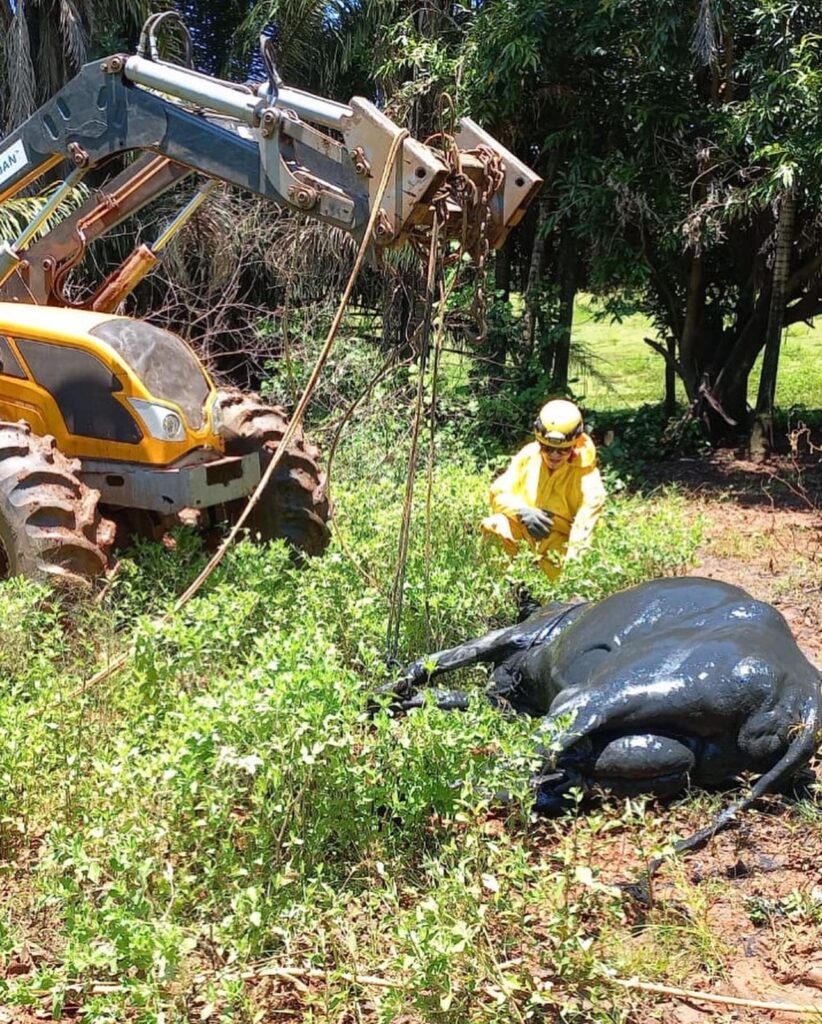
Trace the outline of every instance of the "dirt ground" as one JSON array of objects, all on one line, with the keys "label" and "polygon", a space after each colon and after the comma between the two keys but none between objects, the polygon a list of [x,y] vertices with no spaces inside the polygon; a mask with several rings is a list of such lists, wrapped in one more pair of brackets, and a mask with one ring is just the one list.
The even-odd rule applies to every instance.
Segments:
[{"label": "dirt ground", "polygon": [[[631,1014],[632,1024],[664,1021],[673,1024],[759,1024],[776,1021],[822,1019],[822,816],[802,817],[801,806],[787,798],[774,798],[746,816],[741,828],[717,837],[707,850],[689,856],[676,869],[662,869],[655,894],[658,915],[667,904],[681,909],[682,885],[707,889],[703,924],[710,933],[706,970],[686,979],[679,987],[767,1002],[787,1002],[808,1007],[808,1016],[661,997]],[[704,540],[691,574],[716,578],[741,586],[759,599],[771,602],[783,613],[805,655],[822,670],[822,462],[817,453],[801,462],[787,458],[761,465],[741,460],[730,453],[718,453],[710,459],[667,464],[657,475],[658,482],[675,481],[686,491],[692,512],[704,522]],[[684,809],[664,811],[663,827],[684,835],[706,823]],[[616,838],[618,848],[602,850],[603,870],[619,872],[632,857]],[[685,913],[685,927],[698,928],[692,910]],[[822,797],[812,790],[811,798],[818,802]],[[639,927],[636,941],[644,941]]]}]

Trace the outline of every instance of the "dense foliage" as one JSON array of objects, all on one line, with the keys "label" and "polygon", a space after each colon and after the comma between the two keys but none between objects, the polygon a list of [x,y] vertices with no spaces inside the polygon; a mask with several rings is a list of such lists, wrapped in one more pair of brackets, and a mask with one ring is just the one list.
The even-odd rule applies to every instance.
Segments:
[{"label": "dense foliage", "polygon": [[[565,379],[561,345],[567,345],[568,314],[574,290],[582,285],[608,298],[613,313],[637,307],[654,317],[659,337],[652,342],[683,380],[688,398],[716,435],[747,423],[748,376],[767,339],[770,316],[777,345],[781,326],[814,316],[820,309],[818,202],[820,191],[820,11],[817,4],[703,2],[699,4],[581,3],[576,5],[492,1],[481,5],[468,53],[467,101],[495,125],[504,125],[547,176],[539,227],[547,242],[541,269],[549,285],[543,343],[557,351],[542,362]],[[775,282],[777,247],[783,249],[782,282]]]}]

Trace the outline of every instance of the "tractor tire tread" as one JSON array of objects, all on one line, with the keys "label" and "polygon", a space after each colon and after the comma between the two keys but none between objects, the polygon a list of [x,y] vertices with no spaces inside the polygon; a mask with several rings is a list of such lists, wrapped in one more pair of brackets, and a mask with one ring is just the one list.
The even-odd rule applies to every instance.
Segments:
[{"label": "tractor tire tread", "polygon": [[[250,531],[265,540],[283,538],[295,549],[307,555],[321,555],[331,538],[327,523],[329,512],[325,475],[319,465],[319,449],[305,439],[299,428],[273,477],[248,521]],[[228,455],[248,454],[257,450],[263,472],[276,451],[285,433],[289,418],[283,408],[268,405],[257,395],[232,389],[220,389],[217,399],[223,422],[222,433]],[[229,518],[235,520],[241,514],[245,501],[237,501],[229,510]]]},{"label": "tractor tire tread", "polygon": [[88,588],[94,578],[106,571],[113,532],[112,524],[100,516],[97,506],[99,493],[85,485],[76,475],[80,463],[63,456],[52,436],[36,436],[25,421],[16,423],[0,422],[0,542],[6,574],[18,574],[42,581],[49,580],[63,586]]}]

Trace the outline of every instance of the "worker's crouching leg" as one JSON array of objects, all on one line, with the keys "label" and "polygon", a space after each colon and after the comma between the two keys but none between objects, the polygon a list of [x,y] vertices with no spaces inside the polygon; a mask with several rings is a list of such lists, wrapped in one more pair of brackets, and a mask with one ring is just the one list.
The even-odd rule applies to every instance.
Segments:
[{"label": "worker's crouching leg", "polygon": [[537,552],[540,557],[537,563],[539,569],[551,580],[558,578],[562,571],[562,565],[568,542],[568,536],[553,530],[546,539],[540,542],[537,548]]},{"label": "worker's crouching leg", "polygon": [[501,546],[510,557],[514,557],[517,551],[517,542],[526,541],[533,547],[533,540],[519,521],[509,517],[502,513],[498,513],[487,517],[480,524],[483,534],[487,537],[491,538]]},{"label": "worker's crouching leg", "polygon": [[546,539],[535,540],[519,521],[502,513],[497,513],[482,520],[481,527],[484,534],[500,544],[510,557],[516,556],[518,542],[526,542],[534,553],[538,567],[549,579],[555,579],[560,575],[564,556],[568,541],[568,536],[553,530]]}]

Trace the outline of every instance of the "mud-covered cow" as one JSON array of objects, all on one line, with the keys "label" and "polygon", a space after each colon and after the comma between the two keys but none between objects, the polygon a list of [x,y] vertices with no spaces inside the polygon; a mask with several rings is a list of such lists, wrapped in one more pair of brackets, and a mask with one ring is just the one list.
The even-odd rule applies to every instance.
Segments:
[{"label": "mud-covered cow", "polygon": [[[723,812],[714,824],[679,844],[680,850],[697,847],[755,799],[784,785],[815,754],[820,718],[820,674],[799,649],[781,613],[736,587],[711,579],[675,578],[647,582],[598,602],[544,606],[525,621],[412,663],[393,690],[405,709],[422,702],[418,688],[449,671],[479,663],[494,665],[488,697],[498,706],[543,719],[536,732],[551,741],[543,746],[545,769],[534,780],[537,809],[556,812],[566,804],[561,797],[572,787],[603,787],[623,796],[649,792],[666,798],[690,786],[721,787],[737,782],[746,772],[759,776],[745,799]],[[445,709],[465,707],[468,697],[463,692],[434,690],[435,701]]]}]

